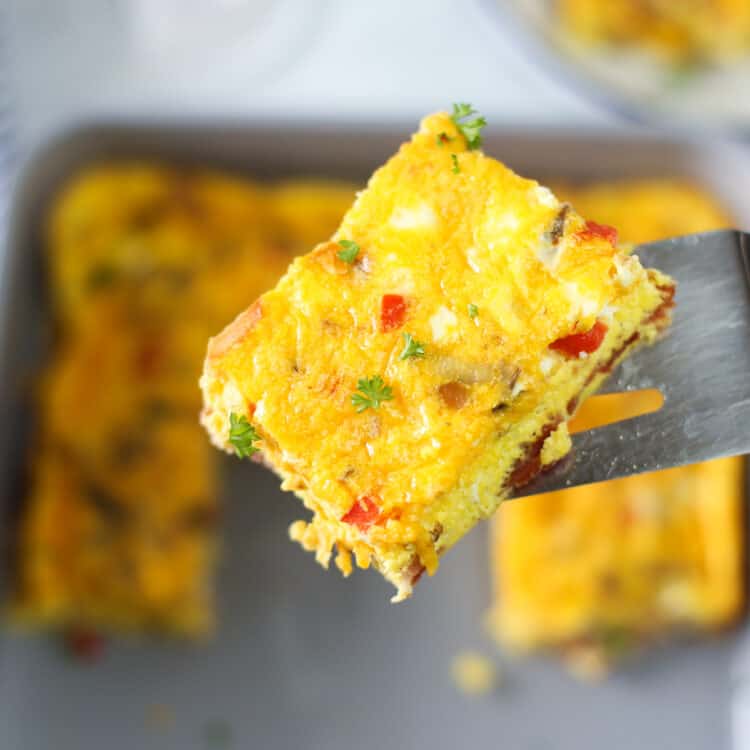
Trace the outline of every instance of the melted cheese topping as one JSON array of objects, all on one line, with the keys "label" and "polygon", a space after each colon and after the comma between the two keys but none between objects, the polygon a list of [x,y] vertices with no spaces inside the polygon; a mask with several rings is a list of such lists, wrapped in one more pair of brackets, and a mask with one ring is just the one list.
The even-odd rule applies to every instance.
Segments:
[{"label": "melted cheese topping", "polygon": [[[204,420],[218,445],[227,446],[228,409],[221,396],[226,383],[233,382],[246,401],[246,414],[262,398],[265,409],[260,428],[264,453],[285,478],[293,475],[299,493],[334,539],[339,532],[342,544],[398,545],[399,566],[410,557],[403,552],[411,547],[430,571],[436,565],[433,523],[448,527],[434,509],[465,480],[467,469],[505,434],[502,469],[507,472],[548,415],[542,405],[550,383],[540,368],[554,340],[593,327],[599,310],[616,307],[623,311],[603,350],[612,349],[625,329],[632,331],[661,298],[654,281],[634,260],[634,284],[628,289],[618,281],[616,262],[627,257],[604,239],[586,234],[584,220],[570,209],[557,233],[554,228],[561,206],[550,192],[477,151],[466,151],[463,140],[447,114],[426,117],[416,135],[373,177],[345,217],[333,240],[294,262],[278,286],[258,301],[263,313],[250,323],[246,312],[210,347],[203,382],[206,405]],[[380,376],[393,393],[378,409],[357,413],[350,402],[360,379]],[[361,533],[337,523],[360,497],[376,498],[382,521]],[[403,322],[391,329],[380,320],[383,296],[403,292],[402,278],[410,279]],[[597,364],[564,368],[565,388],[578,388]],[[361,249],[353,267],[336,260],[339,240],[355,241]],[[540,261],[535,250],[544,235],[559,247],[554,268]],[[401,360],[406,331],[425,346],[425,358]],[[455,519],[443,542],[450,545],[467,525]],[[514,400],[513,389],[522,376],[525,398]],[[454,138],[447,147],[435,142],[442,131]],[[451,154],[457,154],[460,172],[453,172]],[[476,305],[480,315],[470,318],[469,305]],[[513,431],[529,417],[523,432]],[[509,408],[492,411],[499,402]]]},{"label": "melted cheese topping", "polygon": [[[216,457],[195,417],[200,407],[199,376],[208,335],[226,322],[246,300],[263,292],[279,278],[294,255],[334,231],[355,193],[350,186],[300,180],[269,186],[202,171],[185,172],[152,163],[99,164],[72,178],[54,203],[49,221],[47,254],[51,296],[60,335],[39,389],[38,423],[30,457],[31,476],[19,523],[10,611],[14,619],[35,626],[77,626],[108,630],[151,630],[196,636],[210,629],[213,620],[212,579],[217,546],[218,482]],[[244,396],[229,382],[222,394],[231,409],[244,410]],[[263,422],[263,400],[256,405],[256,420]]]}]

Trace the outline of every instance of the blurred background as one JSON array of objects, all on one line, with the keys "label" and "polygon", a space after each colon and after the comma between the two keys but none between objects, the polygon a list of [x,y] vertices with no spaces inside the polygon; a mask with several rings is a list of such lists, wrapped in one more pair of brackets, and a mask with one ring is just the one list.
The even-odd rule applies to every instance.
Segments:
[{"label": "blurred background", "polygon": [[[8,0],[0,6],[0,227],[3,235],[0,334],[4,426],[0,439],[5,626],[0,641],[0,747],[12,750],[177,750],[270,747],[447,748],[478,743],[530,750],[584,748],[750,748],[750,637],[747,631],[747,520],[744,458],[730,459],[510,503],[445,557],[438,576],[422,583],[409,603],[390,605],[388,587],[371,571],[344,580],[288,541],[287,526],[304,512],[263,467],[217,455],[198,424],[198,377],[207,339],[277,280],[293,257],[329,236],[368,175],[432,111],[469,101],[490,121],[484,149],[527,176],[543,181],[590,219],[617,227],[625,244],[730,226],[750,228],[750,0],[474,0],[470,2],[287,0]],[[632,412],[633,401],[596,396],[581,408],[576,429]]]}]

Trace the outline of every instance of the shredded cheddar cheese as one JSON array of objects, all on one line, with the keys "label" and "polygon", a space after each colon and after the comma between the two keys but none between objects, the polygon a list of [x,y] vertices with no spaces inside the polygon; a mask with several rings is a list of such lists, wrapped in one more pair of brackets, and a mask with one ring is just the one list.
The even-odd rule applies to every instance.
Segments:
[{"label": "shredded cheddar cheese", "polygon": [[[229,415],[241,400],[249,420],[257,402],[265,404],[262,420],[255,419],[264,458],[313,513],[312,521],[294,526],[293,535],[325,565],[337,547],[338,567],[350,571],[345,552],[364,547],[372,564],[397,587],[397,601],[407,597],[423,571],[433,574],[440,556],[517,485],[567,450],[563,432],[554,430],[569,417],[569,406],[582,392],[595,389],[610,367],[638,343],[650,343],[659,331],[649,316],[671,300],[672,282],[615,247],[615,230],[590,223],[532,180],[521,178],[477,149],[473,125],[470,145],[450,115],[439,113],[424,119],[418,132],[368,181],[331,239],[294,261],[276,288],[262,296],[209,344],[202,381],[205,425],[217,447],[228,448]],[[360,251],[351,266],[330,261],[342,240],[355,242]],[[424,358],[402,359],[404,331],[423,344]],[[535,252],[542,239],[557,246],[555,264],[544,263]],[[633,280],[627,287],[618,278],[616,263],[631,263]],[[586,358],[568,350],[589,331],[604,332],[580,347]],[[571,336],[573,343],[561,353],[550,347]],[[616,310],[605,327],[597,318],[603,310]],[[452,171],[451,153],[459,155],[460,173]],[[446,150],[440,134],[451,139]]]}]

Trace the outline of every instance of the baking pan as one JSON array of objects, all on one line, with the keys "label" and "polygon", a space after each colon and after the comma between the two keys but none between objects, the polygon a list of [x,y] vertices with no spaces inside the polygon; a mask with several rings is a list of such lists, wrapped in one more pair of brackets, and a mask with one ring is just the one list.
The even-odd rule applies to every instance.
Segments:
[{"label": "baking pan", "polygon": [[[219,628],[215,640],[205,645],[126,639],[112,642],[103,661],[89,666],[69,662],[50,638],[5,633],[0,644],[0,749],[5,750],[200,750],[208,747],[349,749],[495,747],[521,750],[607,748],[711,749],[731,747],[734,696],[750,689],[743,681],[745,627],[719,638],[706,638],[661,648],[599,686],[577,683],[556,663],[539,659],[504,663],[504,685],[492,695],[470,699],[456,692],[448,674],[451,659],[461,648],[479,648],[494,656],[480,621],[490,602],[486,527],[477,528],[443,560],[438,577],[422,581],[410,602],[392,606],[390,588],[374,572],[359,572],[346,582],[335,570],[323,572],[309,554],[287,541],[286,526],[300,515],[299,501],[279,491],[277,478],[256,465],[227,459],[224,474],[224,556],[218,575]],[[132,156],[210,165],[263,178],[310,175],[350,178],[360,182],[409,134],[411,128],[305,127],[160,123],[92,126],[72,131],[44,147],[28,163],[16,195],[10,238],[2,273],[0,379],[3,388],[0,475],[3,505],[9,517],[23,495],[23,474],[32,409],[27,386],[45,356],[52,332],[45,303],[40,230],[52,195],[66,178],[92,161]],[[573,180],[676,176],[688,177],[711,189],[750,229],[750,155],[730,145],[702,145],[627,134],[603,137],[589,133],[490,132],[485,149],[527,176]],[[152,720],[155,715],[174,717],[174,722]]]}]

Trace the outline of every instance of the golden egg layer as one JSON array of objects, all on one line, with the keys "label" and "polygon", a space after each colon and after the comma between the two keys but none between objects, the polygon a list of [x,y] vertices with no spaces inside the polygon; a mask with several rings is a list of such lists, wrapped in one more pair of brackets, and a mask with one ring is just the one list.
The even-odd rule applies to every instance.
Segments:
[{"label": "golden egg layer", "polygon": [[[568,450],[564,427],[573,399],[597,386],[609,368],[637,343],[650,342],[668,317],[652,316],[671,296],[672,282],[656,271],[643,269],[636,257],[617,249],[607,229],[590,223],[536,182],[522,178],[480,151],[470,150],[450,116],[441,113],[426,117],[417,133],[370,180],[331,239],[295,261],[275,289],[263,295],[210,343],[202,383],[205,403],[203,421],[217,445],[230,451],[231,417],[248,419],[260,437],[255,447],[312,512],[312,521],[294,523],[290,534],[326,564],[336,545],[338,566],[347,575],[352,567],[350,552],[361,567],[373,563],[397,588],[397,600],[408,596],[421,571],[435,572],[439,554],[451,546],[481,518],[490,515],[512,487]],[[594,350],[574,356],[550,345],[574,335],[591,335],[592,329],[604,333]],[[384,400],[362,399],[363,390],[374,387]],[[408,356],[409,341],[420,344],[424,356]],[[552,447],[543,451],[543,443],[552,434]],[[346,255],[355,242],[356,258]]]},{"label": "golden egg layer", "polygon": [[750,4],[743,0],[693,0],[687,3],[676,0],[648,0],[636,2],[631,0],[556,0],[557,12],[565,29],[575,38],[589,44],[636,47],[646,50],[665,60],[675,62],[709,62],[733,59],[747,52],[750,47]]},{"label": "golden egg layer", "polygon": [[237,308],[273,285],[294,256],[334,230],[353,197],[353,188],[335,183],[298,181],[269,185],[203,171],[185,171],[148,163],[114,163],[92,166],[66,184],[51,208],[46,252],[50,299],[58,332],[51,360],[38,386],[38,422],[30,460],[30,488],[22,506],[11,608],[12,619],[27,626],[86,627],[109,630],[145,630],[196,636],[208,631],[213,621],[212,576],[218,547],[217,458],[197,420],[201,396],[197,384],[209,334],[230,320]]},{"label": "golden egg layer", "polygon": [[[492,630],[502,644],[513,649],[555,648],[575,673],[587,678],[602,676],[610,666],[646,642],[674,629],[716,629],[735,621],[742,611],[744,596],[744,495],[741,458],[731,458],[523,499],[503,506],[493,521],[492,561],[497,596],[489,621]],[[592,218],[619,226],[624,241],[639,242],[654,241],[681,233],[730,227],[731,220],[709,195],[689,184],[671,179],[600,184],[581,188],[558,186],[559,193]],[[584,403],[570,428],[582,430],[649,408],[651,394],[645,393],[595,397]]]}]

